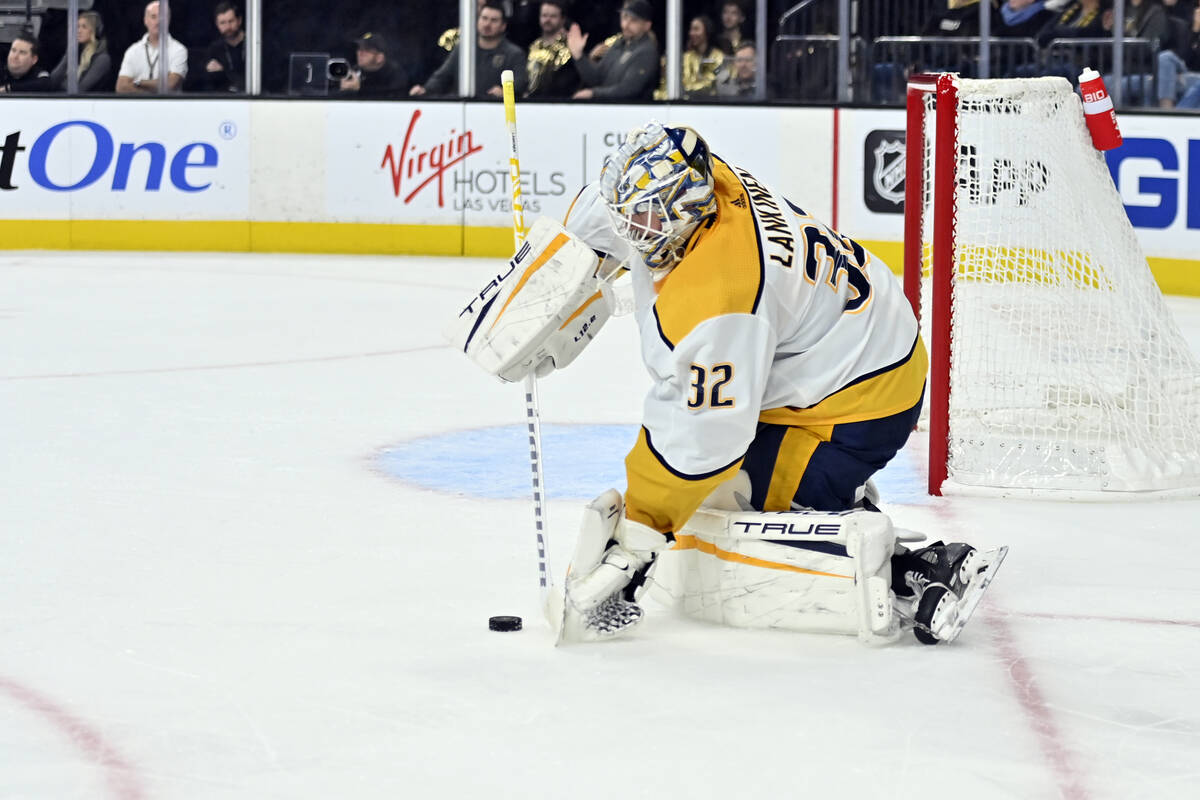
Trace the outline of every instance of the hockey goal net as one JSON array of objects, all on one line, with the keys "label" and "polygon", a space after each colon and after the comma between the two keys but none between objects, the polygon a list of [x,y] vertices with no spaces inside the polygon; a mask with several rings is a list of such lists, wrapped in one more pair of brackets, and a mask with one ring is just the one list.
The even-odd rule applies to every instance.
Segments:
[{"label": "hockey goal net", "polygon": [[1153,492],[1200,495],[1200,368],[1172,318],[1141,251],[1103,157],[1092,145],[1079,99],[1065,79],[967,80],[946,74],[913,77],[908,92],[905,245],[905,290],[918,312],[932,357],[928,394],[929,492],[956,491],[1101,496]]}]

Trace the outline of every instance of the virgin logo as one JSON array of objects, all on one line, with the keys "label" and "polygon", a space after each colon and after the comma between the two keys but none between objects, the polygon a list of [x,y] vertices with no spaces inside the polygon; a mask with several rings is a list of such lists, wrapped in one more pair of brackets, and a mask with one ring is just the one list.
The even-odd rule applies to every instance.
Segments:
[{"label": "virgin logo", "polygon": [[471,155],[482,150],[483,146],[474,144],[472,131],[467,131],[456,135],[452,128],[447,140],[427,149],[421,149],[413,140],[414,130],[422,112],[418,109],[413,112],[398,156],[391,143],[387,146],[380,166],[390,168],[394,194],[399,199],[403,194],[403,203],[408,204],[426,187],[436,182],[439,207],[445,206],[444,179],[448,170]]}]

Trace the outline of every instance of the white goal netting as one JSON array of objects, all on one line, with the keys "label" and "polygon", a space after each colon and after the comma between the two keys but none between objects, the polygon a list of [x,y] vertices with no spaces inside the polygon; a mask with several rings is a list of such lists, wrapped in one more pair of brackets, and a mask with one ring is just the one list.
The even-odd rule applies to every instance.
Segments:
[{"label": "white goal netting", "polygon": [[[954,279],[951,294],[948,485],[1085,492],[1174,491],[1200,487],[1200,367],[1173,320],[1142,253],[1102,155],[1094,149],[1082,115],[1081,101],[1064,79],[1044,78],[1029,80],[959,80]],[[934,129],[931,97],[927,104],[923,243],[931,241]]]}]

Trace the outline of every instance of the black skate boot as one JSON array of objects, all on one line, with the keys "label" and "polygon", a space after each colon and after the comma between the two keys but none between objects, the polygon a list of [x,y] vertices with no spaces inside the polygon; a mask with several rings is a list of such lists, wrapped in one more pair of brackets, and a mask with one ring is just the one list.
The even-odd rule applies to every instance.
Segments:
[{"label": "black skate boot", "polygon": [[898,598],[911,598],[914,636],[924,644],[934,644],[954,638],[962,627],[959,621],[960,601],[979,573],[987,568],[987,563],[980,552],[970,545],[959,543],[946,544],[939,541],[913,552],[902,547],[892,558],[893,572],[892,588]]}]

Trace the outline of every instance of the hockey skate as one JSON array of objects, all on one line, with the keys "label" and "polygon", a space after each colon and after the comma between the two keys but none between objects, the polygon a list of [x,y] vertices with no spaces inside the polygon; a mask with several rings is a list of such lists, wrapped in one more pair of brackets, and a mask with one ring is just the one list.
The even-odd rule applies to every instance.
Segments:
[{"label": "hockey skate", "polygon": [[940,541],[913,552],[901,547],[893,558],[893,588],[898,612],[912,623],[914,636],[925,645],[953,641],[960,633],[972,615],[1008,551],[1006,546],[985,551],[960,543],[945,544]]}]

